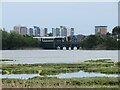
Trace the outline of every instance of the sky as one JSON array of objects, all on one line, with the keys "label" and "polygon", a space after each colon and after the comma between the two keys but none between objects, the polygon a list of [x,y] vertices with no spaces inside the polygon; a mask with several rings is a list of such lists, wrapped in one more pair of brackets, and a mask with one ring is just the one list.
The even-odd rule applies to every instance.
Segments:
[{"label": "sky", "polygon": [[85,35],[94,34],[96,24],[97,25],[104,26],[108,26],[108,32],[112,32],[111,31],[113,27],[118,25],[118,3],[116,2],[2,2],[2,24],[0,24],[0,26],[4,27],[7,31],[8,31],[12,30],[15,25],[23,25],[28,27],[32,27],[35,25],[39,26],[41,28],[47,27],[49,30],[49,32],[53,30],[50,30],[55,27],[55,28],[61,26],[71,27],[75,29],[75,34],[83,34]]}]

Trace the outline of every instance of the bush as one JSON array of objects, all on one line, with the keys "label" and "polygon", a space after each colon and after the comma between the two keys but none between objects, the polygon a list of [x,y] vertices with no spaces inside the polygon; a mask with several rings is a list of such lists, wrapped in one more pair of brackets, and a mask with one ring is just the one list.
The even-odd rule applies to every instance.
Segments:
[{"label": "bush", "polygon": [[14,32],[9,33],[5,31],[2,31],[2,48],[3,50],[10,49],[17,49],[29,47],[40,47],[40,41],[31,37],[32,36],[25,35],[27,36],[23,35],[25,36],[16,33]]}]

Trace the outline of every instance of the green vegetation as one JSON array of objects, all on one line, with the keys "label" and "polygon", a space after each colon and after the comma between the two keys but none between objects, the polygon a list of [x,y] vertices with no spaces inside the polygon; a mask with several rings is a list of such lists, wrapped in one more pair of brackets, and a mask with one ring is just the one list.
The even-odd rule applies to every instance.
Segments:
[{"label": "green vegetation", "polygon": [[114,35],[120,35],[120,26],[117,26],[113,28],[112,33]]},{"label": "green vegetation", "polygon": [[115,26],[117,27],[113,28],[111,35],[110,33],[107,33],[107,35],[101,35],[99,34],[95,35],[91,35],[89,36],[85,39],[80,42],[80,47],[81,45],[82,49],[92,50],[93,49],[108,50],[120,50],[120,39],[119,41],[120,37],[120,26]]},{"label": "green vegetation", "polygon": [[18,88],[119,88],[120,80],[119,82],[118,78],[110,77],[99,77],[83,78],[73,78],[65,79],[61,79],[54,77],[35,77],[31,78],[26,80],[27,79],[7,79],[9,78],[2,79],[2,87],[5,88],[13,88],[11,87]]},{"label": "green vegetation", "polygon": [[81,70],[88,72],[98,72],[110,74],[116,74],[120,73],[120,67],[119,69],[120,63],[120,62],[110,62],[110,60],[100,60],[92,61],[94,60],[90,60],[88,61],[77,63],[68,63],[70,64],[64,63],[53,63],[37,64],[3,64],[2,67],[2,74],[8,74],[9,71],[9,74],[33,74],[48,75],[55,75],[61,73],[76,72],[80,71]]},{"label": "green vegetation", "polygon": [[119,41],[117,41],[117,37],[115,36],[112,37],[108,35],[107,36],[97,35],[91,35],[89,36],[85,39],[80,42],[80,47],[81,45],[82,49],[92,50],[93,49],[107,50],[118,50],[119,49],[120,51],[120,46],[118,44],[120,43],[120,39]]},{"label": "green vegetation", "polygon": [[34,48],[39,48],[40,46],[40,42],[36,39],[35,39],[30,36],[26,35],[21,35],[14,32],[9,32],[11,33],[5,32],[7,31],[0,30],[0,33],[3,33],[1,34],[2,36],[2,48],[3,50],[7,50],[10,49],[8,50],[14,49],[18,49],[31,48],[31,47]]},{"label": "green vegetation", "polygon": [[2,74],[32,74],[36,73],[42,75],[44,75],[44,77],[39,77],[39,76],[27,79],[15,79],[3,78],[2,81],[2,87],[5,88],[119,88],[119,84],[120,84],[119,78],[115,77],[94,77],[76,78],[65,78],[49,77],[45,76],[48,75],[55,75],[60,73],[77,72],[81,70],[83,70],[89,72],[96,72],[107,73],[116,74],[120,73],[120,67],[119,69],[120,63],[120,62],[111,62],[111,60],[107,59],[103,60],[95,60],[97,61],[92,60],[84,61],[86,62],[72,63],[67,64],[65,63],[54,63],[36,64],[3,64],[1,70],[2,68]]}]

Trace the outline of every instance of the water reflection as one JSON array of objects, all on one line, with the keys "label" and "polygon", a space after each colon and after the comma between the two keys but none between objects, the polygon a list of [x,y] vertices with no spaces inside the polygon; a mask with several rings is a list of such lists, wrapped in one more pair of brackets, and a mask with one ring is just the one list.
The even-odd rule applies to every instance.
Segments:
[{"label": "water reflection", "polygon": [[90,72],[79,71],[79,72],[72,73],[68,73],[56,75],[56,77],[63,78],[76,78],[89,77],[118,77],[118,75],[116,74],[104,74],[100,73]]},{"label": "water reflection", "polygon": [[5,78],[12,78],[25,79],[31,78],[37,76],[39,76],[39,74],[7,74],[1,75],[0,73],[0,77]]},{"label": "water reflection", "polygon": [[[52,77],[65,78],[76,78],[89,77],[118,77],[118,74],[107,74],[97,73],[93,73],[92,71],[92,73],[81,71],[77,72],[71,73],[63,73],[56,75],[49,75],[46,77]],[[13,78],[26,79],[31,78],[36,76],[45,77],[38,74],[8,74],[2,75],[0,74],[1,77],[4,78]]]}]

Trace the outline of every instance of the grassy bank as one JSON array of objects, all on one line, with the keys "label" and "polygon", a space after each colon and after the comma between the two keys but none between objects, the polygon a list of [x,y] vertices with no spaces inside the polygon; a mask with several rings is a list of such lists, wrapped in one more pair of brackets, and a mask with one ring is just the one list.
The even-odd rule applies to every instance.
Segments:
[{"label": "grassy bank", "polygon": [[29,79],[25,80],[17,79],[3,79],[2,82],[2,87],[5,88],[13,88],[11,87],[18,88],[69,88],[67,87],[72,88],[119,88],[120,80],[119,82],[117,78],[109,77],[110,78],[106,77],[100,77],[84,78],[77,78],[65,79],[61,79],[54,77],[55,78],[51,77],[36,77]]},{"label": "grassy bank", "polygon": [[37,74],[39,73],[41,75],[53,75],[61,73],[76,72],[80,71],[81,70],[88,72],[99,72],[109,74],[116,74],[120,73],[120,67],[119,69],[120,63],[120,62],[111,62],[107,60],[100,60],[92,61],[94,60],[90,60],[88,61],[77,63],[68,63],[70,64],[62,63],[53,63],[37,64],[3,64],[2,67],[2,74]]}]

